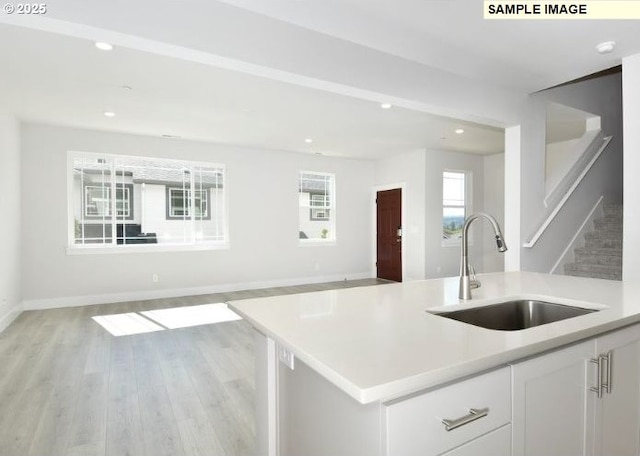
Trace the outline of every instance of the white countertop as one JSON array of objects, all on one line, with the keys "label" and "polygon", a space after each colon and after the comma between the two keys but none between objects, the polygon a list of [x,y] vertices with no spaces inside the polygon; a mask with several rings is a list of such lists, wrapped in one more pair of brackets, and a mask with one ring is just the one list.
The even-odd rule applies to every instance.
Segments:
[{"label": "white countertop", "polygon": [[[640,284],[534,273],[513,272],[477,275],[483,286],[473,291],[473,300],[458,301],[458,277],[437,279],[235,301],[228,304],[257,329],[290,351],[299,359],[360,403],[390,400],[586,338],[640,321]],[[505,298],[533,298],[602,309],[598,312],[519,331],[502,331],[485,329],[428,313],[425,309],[436,310],[444,305],[449,310],[489,304]]]}]

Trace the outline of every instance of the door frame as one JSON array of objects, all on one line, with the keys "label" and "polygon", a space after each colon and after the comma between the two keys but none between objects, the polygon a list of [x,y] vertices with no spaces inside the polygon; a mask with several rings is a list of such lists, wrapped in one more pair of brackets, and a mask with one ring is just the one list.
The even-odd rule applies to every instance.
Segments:
[{"label": "door frame", "polygon": [[371,277],[377,277],[377,270],[376,266],[377,256],[377,206],[376,204],[377,192],[396,189],[401,189],[401,215],[402,237],[401,257],[402,273],[402,277],[403,283],[406,279],[406,250],[408,246],[407,238],[406,219],[405,209],[406,205],[406,184],[402,181],[401,183],[378,185],[372,187],[371,198],[371,222],[372,229],[371,254]]}]

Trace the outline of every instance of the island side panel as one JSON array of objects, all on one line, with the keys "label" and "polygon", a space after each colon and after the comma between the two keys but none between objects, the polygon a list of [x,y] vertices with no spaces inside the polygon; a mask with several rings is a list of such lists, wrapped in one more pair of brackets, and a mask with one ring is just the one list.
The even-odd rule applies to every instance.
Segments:
[{"label": "island side panel", "polygon": [[277,355],[275,342],[258,331],[254,330],[254,339],[256,383],[256,448],[257,454],[267,456],[278,456],[277,437]]},{"label": "island side panel", "polygon": [[294,371],[290,369],[282,363],[278,363],[278,403],[280,456],[352,456],[357,455],[382,456],[381,443],[381,405],[377,403],[361,405],[296,358]]}]

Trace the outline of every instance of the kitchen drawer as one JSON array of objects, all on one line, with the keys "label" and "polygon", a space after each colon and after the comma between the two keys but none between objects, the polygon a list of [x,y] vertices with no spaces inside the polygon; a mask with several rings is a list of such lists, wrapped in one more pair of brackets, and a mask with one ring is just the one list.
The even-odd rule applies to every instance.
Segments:
[{"label": "kitchen drawer", "polygon": [[[414,456],[437,455],[476,438],[510,422],[511,418],[511,391],[510,368],[506,367],[440,388],[427,393],[389,404],[384,409],[384,429],[386,456]],[[442,420],[446,419],[452,421],[469,415],[470,409],[487,410],[487,415],[462,425],[450,431],[446,430]]]},{"label": "kitchen drawer", "polygon": [[509,424],[482,436],[460,446],[440,456],[511,456],[511,425]]}]

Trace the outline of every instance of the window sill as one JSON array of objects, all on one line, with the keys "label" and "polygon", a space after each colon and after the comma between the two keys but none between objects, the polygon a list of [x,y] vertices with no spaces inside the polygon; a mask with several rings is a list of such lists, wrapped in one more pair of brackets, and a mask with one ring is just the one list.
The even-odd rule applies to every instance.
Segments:
[{"label": "window sill", "polygon": [[334,246],[336,245],[336,241],[335,239],[327,240],[311,239],[308,239],[304,240],[299,240],[299,246],[302,247],[307,247],[328,246]]},{"label": "window sill", "polygon": [[92,246],[88,245],[82,246],[67,246],[66,251],[67,255],[116,254],[143,253],[178,252],[219,250],[226,250],[230,248],[230,244],[228,243],[196,245],[162,245],[158,244],[148,245],[135,245],[125,246],[121,245],[115,246]]}]

